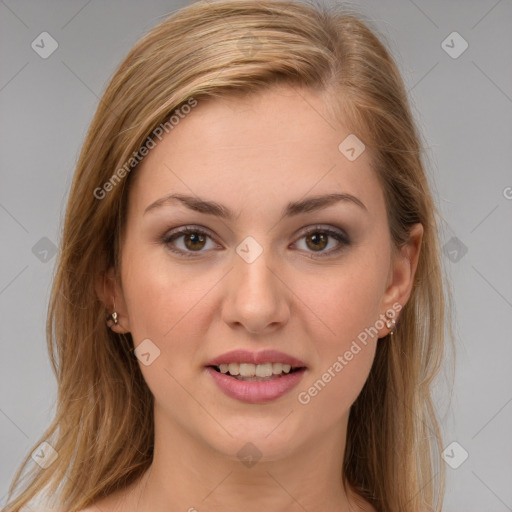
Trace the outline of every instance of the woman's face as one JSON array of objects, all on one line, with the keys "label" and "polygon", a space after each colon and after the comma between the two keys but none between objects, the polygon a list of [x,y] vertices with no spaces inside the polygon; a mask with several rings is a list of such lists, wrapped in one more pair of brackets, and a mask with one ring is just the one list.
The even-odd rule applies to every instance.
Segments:
[{"label": "woman's face", "polygon": [[[417,256],[412,245],[393,260],[383,193],[370,162],[369,151],[362,151],[349,131],[330,119],[321,97],[308,90],[279,87],[249,98],[202,101],[147,155],[132,178],[121,258],[121,286],[115,291],[120,330],[130,331],[138,352],[140,368],[155,398],[155,419],[234,459],[247,441],[253,443],[265,459],[278,458],[332,435],[343,435],[350,408],[368,377],[379,338],[390,331],[382,320],[386,310],[397,311],[408,299]],[[260,351],[274,350],[301,361],[305,369],[264,382],[244,382],[207,366],[215,359],[235,349],[250,352],[230,362],[280,363],[287,358],[276,354],[258,359]],[[342,199],[324,201],[331,194],[339,194]],[[173,194],[188,197],[182,200],[166,198]],[[262,365],[257,372],[265,374],[270,365]],[[186,226],[191,233],[178,234]]]}]

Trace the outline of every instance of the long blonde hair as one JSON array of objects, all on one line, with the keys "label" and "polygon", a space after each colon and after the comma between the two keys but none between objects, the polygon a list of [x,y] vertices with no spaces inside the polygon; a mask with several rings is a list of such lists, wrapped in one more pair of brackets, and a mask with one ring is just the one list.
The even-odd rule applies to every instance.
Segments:
[{"label": "long blonde hair", "polygon": [[[441,510],[444,489],[444,466],[440,458],[442,443],[431,394],[433,381],[442,366],[446,340],[453,335],[448,313],[450,301],[442,270],[436,210],[422,161],[424,153],[399,71],[386,48],[361,16],[340,8],[319,7],[293,1],[225,0],[193,3],[164,20],[137,43],[115,72],[101,99],[80,154],[69,197],[48,314],[47,329],[48,352],[59,385],[55,418],[33,449],[46,440],[59,454],[48,469],[40,469],[27,454],[11,485],[5,512],[17,511],[44,490],[59,506],[74,512],[141,477],[151,464],[153,452],[153,398],[134,356],[131,336],[114,334],[105,324],[105,306],[98,298],[94,284],[96,276],[119,261],[119,243],[124,225],[127,191],[136,164],[98,199],[99,191],[151,137],[152,132],[190,100],[256,92],[280,83],[328,92],[332,112],[363,141],[374,156],[374,165],[384,191],[391,238],[396,249],[408,240],[409,226],[420,221],[425,229],[412,295],[402,310],[395,335],[380,341],[367,383],[351,408],[342,477],[380,512]],[[14,490],[24,482],[24,489],[13,499]]]}]

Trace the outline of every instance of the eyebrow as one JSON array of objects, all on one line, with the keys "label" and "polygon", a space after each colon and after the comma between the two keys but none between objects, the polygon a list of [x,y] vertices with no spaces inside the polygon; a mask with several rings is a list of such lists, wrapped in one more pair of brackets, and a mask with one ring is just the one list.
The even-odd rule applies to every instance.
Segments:
[{"label": "eyebrow", "polygon": [[[174,193],[165,196],[155,201],[146,208],[143,215],[151,211],[166,205],[172,205],[177,201],[192,210],[197,212],[216,216],[220,218],[232,221],[240,216],[227,207],[214,201],[205,200],[198,197],[182,194]],[[305,199],[287,203],[282,213],[282,218],[295,216],[300,214],[312,212],[325,208],[341,201],[356,205],[367,211],[366,207],[362,201],[353,195],[346,193],[335,193],[323,195],[313,196]]]}]

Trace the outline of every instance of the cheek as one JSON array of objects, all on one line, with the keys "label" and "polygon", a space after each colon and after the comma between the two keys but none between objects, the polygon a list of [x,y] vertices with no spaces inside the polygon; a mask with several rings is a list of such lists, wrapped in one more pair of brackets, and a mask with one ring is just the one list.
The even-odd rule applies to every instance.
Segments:
[{"label": "cheek", "polygon": [[[171,267],[165,256],[158,257],[127,246],[123,256],[125,263],[123,267],[123,290],[130,323],[130,330],[135,348],[148,338],[153,345],[148,345],[151,356],[150,364],[146,365],[140,360],[139,365],[145,381],[159,404],[169,403],[171,396],[173,406],[181,411],[194,410],[195,403],[181,385],[190,379],[190,367],[197,359],[197,341],[201,338],[196,334],[204,330],[203,324],[206,320],[202,298],[209,280],[190,280],[185,272],[171,272]],[[154,359],[152,354],[158,354]]]},{"label": "cheek", "polygon": [[323,287],[313,287],[313,279],[304,282],[300,293],[307,298],[307,305],[316,313],[320,322],[313,322],[318,328],[310,330],[309,334],[316,347],[317,361],[309,377],[300,388],[297,400],[299,404],[312,412],[316,410],[318,414],[312,414],[311,419],[321,413],[327,423],[334,421],[348,410],[359,394],[365,383],[371,369],[378,341],[379,315],[379,305],[384,284],[382,264],[377,264],[375,260],[360,258],[344,267],[333,268],[328,281]]},{"label": "cheek", "polygon": [[142,271],[138,270],[132,273],[133,277],[126,280],[124,284],[124,291],[126,299],[127,310],[130,320],[130,329],[135,342],[146,337],[160,340],[172,327],[174,317],[183,309],[184,303],[176,292],[179,288],[179,284],[166,276],[154,270],[146,268]]},{"label": "cheek", "polygon": [[[358,342],[349,345],[346,351],[341,352],[307,382],[301,388],[297,394],[297,408],[301,413],[302,421],[301,428],[305,431],[316,431],[321,424],[326,429],[338,423],[342,418],[348,417],[351,407],[362,390],[370,372],[375,353],[376,341],[371,341],[364,345]],[[346,357],[350,353],[350,360]]]},{"label": "cheek", "polygon": [[313,338],[329,352],[329,347],[340,350],[367,328],[374,326],[380,315],[379,309],[385,284],[384,277],[384,269],[374,260],[359,258],[353,258],[341,265],[333,267],[328,273],[323,272],[315,276],[311,275],[297,283],[296,293],[316,316],[318,330]]},{"label": "cheek", "polygon": [[309,333],[316,347],[317,360],[309,376],[304,382],[297,394],[297,400],[300,408],[304,407],[306,421],[311,422],[310,427],[314,429],[316,421],[328,425],[335,423],[346,414],[360,393],[368,377],[373,362],[378,339],[375,326],[378,319],[377,306],[374,291],[370,286],[354,288],[344,279],[340,279],[336,287],[333,282],[329,289],[332,294],[333,301],[322,303],[321,314],[322,321],[328,326],[329,330],[322,328],[315,332]]},{"label": "cheek", "polygon": [[190,319],[194,309],[200,301],[205,289],[208,285],[208,279],[198,280],[189,278],[186,271],[173,271],[166,255],[160,251],[144,251],[127,245],[123,257],[126,263],[123,267],[123,288],[132,335],[135,341],[149,337],[164,343],[173,336],[175,332],[180,332],[191,324]]}]

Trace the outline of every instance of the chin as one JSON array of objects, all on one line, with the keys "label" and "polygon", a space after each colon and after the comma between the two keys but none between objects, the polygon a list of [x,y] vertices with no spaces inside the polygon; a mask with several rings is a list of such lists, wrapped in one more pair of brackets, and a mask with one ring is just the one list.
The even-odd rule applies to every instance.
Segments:
[{"label": "chin", "polygon": [[301,443],[305,441],[302,433],[299,439],[300,432],[290,420],[285,414],[278,417],[270,416],[256,420],[245,417],[232,422],[226,421],[222,425],[232,434],[232,438],[223,430],[223,435],[219,436],[218,432],[213,432],[205,437],[205,442],[221,455],[234,460],[242,460],[246,457],[263,461],[269,461],[282,459],[298,448]]}]

